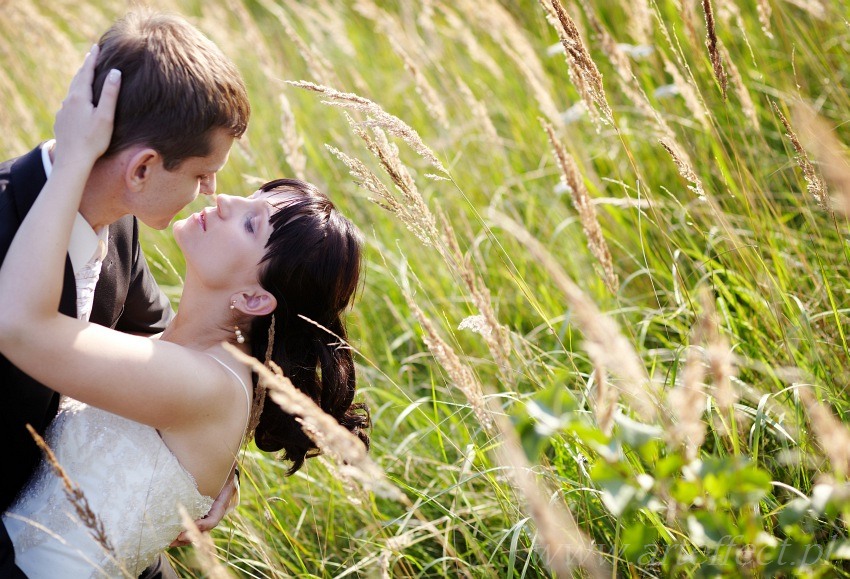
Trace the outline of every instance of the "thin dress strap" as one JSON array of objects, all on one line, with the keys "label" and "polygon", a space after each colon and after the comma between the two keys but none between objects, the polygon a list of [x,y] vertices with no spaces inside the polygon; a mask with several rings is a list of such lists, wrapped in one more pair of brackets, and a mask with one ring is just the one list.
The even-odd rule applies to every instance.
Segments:
[{"label": "thin dress strap", "polygon": [[205,354],[209,356],[218,362],[235,377],[242,387],[246,395],[246,401],[247,401],[249,420],[252,408],[252,397],[249,390],[244,382],[235,371],[217,357],[205,352]]}]

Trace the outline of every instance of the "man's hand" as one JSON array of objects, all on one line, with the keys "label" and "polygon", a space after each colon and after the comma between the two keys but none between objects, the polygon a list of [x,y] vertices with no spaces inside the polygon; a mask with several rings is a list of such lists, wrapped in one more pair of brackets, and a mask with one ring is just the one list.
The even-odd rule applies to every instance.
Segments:
[{"label": "man's hand", "polygon": [[[239,481],[236,472],[236,468],[234,468],[221,492],[215,500],[206,516],[195,521],[195,524],[201,532],[207,532],[215,528],[224,517],[239,504]],[[177,547],[189,545],[188,535],[184,530],[170,545],[170,547]]]}]

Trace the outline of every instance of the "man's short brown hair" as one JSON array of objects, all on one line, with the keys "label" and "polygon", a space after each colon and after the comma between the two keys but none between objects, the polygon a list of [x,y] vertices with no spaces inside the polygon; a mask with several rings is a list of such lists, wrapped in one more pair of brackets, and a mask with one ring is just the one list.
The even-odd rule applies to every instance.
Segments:
[{"label": "man's short brown hair", "polygon": [[116,112],[113,136],[105,156],[113,155],[133,145],[149,146],[161,153],[166,170],[174,170],[185,158],[206,156],[211,152],[210,133],[216,129],[223,129],[236,139],[245,132],[250,114],[250,107],[243,81],[235,66],[214,43],[188,22],[175,15],[143,11],[129,13],[114,24],[99,40],[100,52],[95,73],[94,92],[97,101],[108,71],[114,68],[122,71],[122,83]]}]

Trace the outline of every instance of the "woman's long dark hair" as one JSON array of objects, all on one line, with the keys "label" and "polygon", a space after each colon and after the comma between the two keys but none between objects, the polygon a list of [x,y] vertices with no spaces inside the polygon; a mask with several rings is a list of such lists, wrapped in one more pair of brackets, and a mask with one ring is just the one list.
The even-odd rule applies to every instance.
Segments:
[{"label": "woman's long dark hair", "polygon": [[[259,191],[281,194],[279,201],[269,200],[279,207],[271,219],[272,231],[260,269],[259,283],[277,299],[275,314],[254,319],[250,332],[252,355],[261,361],[266,359],[271,321],[275,321],[273,344],[269,358],[277,364],[296,387],[308,395],[325,411],[369,446],[370,416],[365,404],[353,402],[355,391],[355,369],[342,316],[357,289],[360,272],[362,238],[354,225],[339,212],[327,197],[311,184],[292,179],[279,179],[263,185]],[[264,404],[254,435],[256,444],[261,450],[271,452],[283,450],[283,459],[293,462],[288,474],[298,471],[308,454],[316,450],[315,445],[292,416],[272,402]]]}]

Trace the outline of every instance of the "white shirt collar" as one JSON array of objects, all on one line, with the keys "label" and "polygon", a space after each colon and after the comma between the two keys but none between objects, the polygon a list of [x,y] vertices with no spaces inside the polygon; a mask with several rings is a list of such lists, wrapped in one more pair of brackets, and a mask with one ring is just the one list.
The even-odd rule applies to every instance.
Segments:
[{"label": "white shirt collar", "polygon": [[[82,215],[78,212],[75,217],[70,238],[68,252],[75,275],[95,256],[101,261],[105,256],[108,248],[108,225],[101,228],[98,233],[94,230]],[[50,140],[42,144],[41,151],[45,174],[48,178],[52,171],[52,163],[50,158],[49,151],[55,143],[55,140]]]}]

